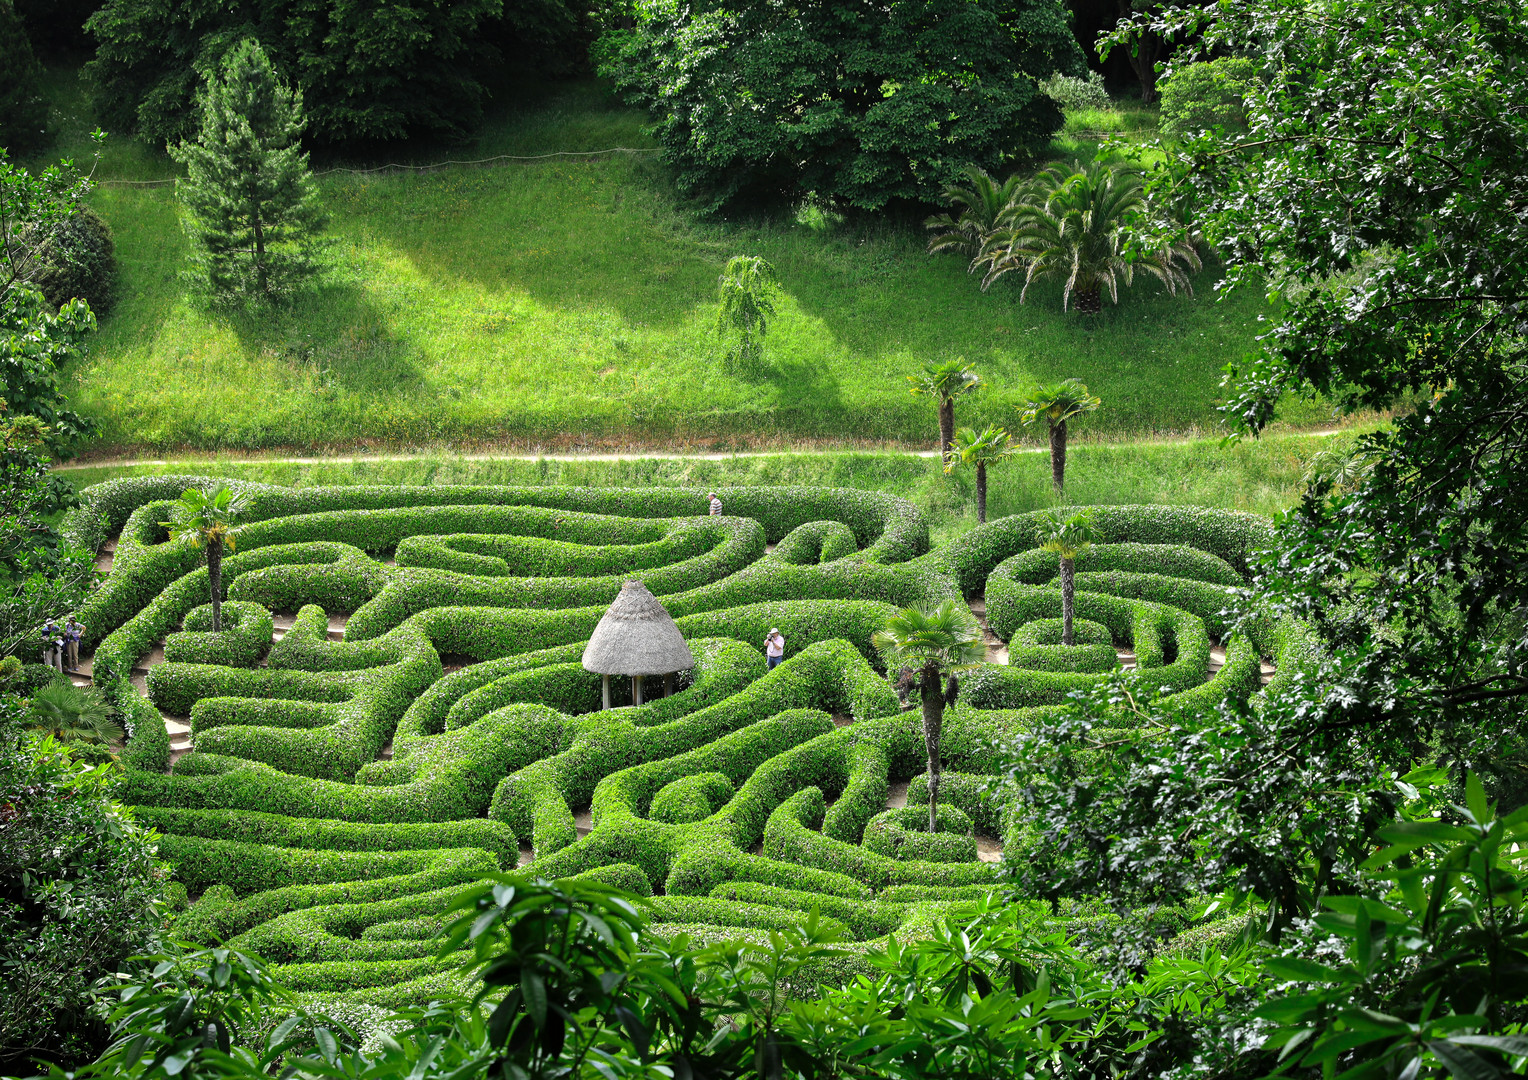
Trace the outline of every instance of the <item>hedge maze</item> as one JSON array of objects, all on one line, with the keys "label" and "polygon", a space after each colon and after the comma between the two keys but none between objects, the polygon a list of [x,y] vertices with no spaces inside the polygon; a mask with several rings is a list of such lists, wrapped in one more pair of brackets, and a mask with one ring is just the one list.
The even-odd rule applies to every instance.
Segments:
[{"label": "hedge maze", "polygon": [[[992,889],[1005,822],[982,793],[1004,738],[1134,656],[1133,680],[1182,702],[1257,694],[1270,662],[1294,660],[1298,636],[1275,625],[1225,639],[1224,609],[1267,525],[1247,515],[1187,508],[1097,507],[1093,526],[1102,540],[1077,563],[1079,647],[1059,646],[1057,568],[1026,516],[1000,519],[932,552],[921,516],[902,499],[859,491],[795,488],[722,489],[724,516],[708,518],[701,490],[443,487],[281,488],[245,483],[254,508],[223,568],[225,629],[210,633],[202,553],[164,532],[170,501],[203,477],[116,480],[87,491],[65,530],[92,549],[116,537],[112,570],[84,613],[96,678],[129,720],[124,801],[163,835],[161,850],[191,898],[174,931],[187,941],[228,941],[280,965],[279,976],[294,989],[384,1006],[419,1002],[450,980],[430,940],[455,892],[489,872],[521,865],[545,877],[592,875],[649,896],[653,922],[705,938],[786,927],[816,911],[856,941],[909,931]],[[940,832],[928,835],[919,713],[904,709],[869,640],[894,609],[980,595],[1010,661],[971,672],[945,726],[946,781]],[[673,695],[602,713],[599,677],[581,669],[582,647],[623,581],[639,577],[673,615],[696,657]],[[188,720],[195,748],[173,764],[163,716]],[[772,625],[786,635],[786,662],[767,672],[761,642]],[[139,666],[163,642],[163,662]]]}]

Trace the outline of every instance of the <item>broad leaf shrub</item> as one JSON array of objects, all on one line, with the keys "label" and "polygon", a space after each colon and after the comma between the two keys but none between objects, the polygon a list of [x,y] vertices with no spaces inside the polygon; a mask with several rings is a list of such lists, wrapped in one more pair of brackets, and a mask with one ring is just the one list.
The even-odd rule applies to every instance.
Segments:
[{"label": "broad leaf shrub", "polygon": [[[1167,709],[1255,701],[1266,658],[1289,680],[1311,646],[1297,627],[1222,616],[1267,525],[1245,515],[1165,507],[1096,507],[1102,543],[1078,564],[1079,649],[1059,647],[1054,559],[1036,551],[1033,517],[1001,519],[930,553],[926,527],[910,505],[885,495],[817,489],[725,489],[716,519],[697,489],[285,488],[239,483],[252,508],[237,552],[224,561],[230,623],[216,643],[201,628],[208,584],[196,552],[164,536],[165,505],[198,477],[117,480],[86,491],[64,531],[95,545],[120,531],[112,572],[83,615],[97,644],[94,670],[131,730],[121,797],[165,836],[162,853],[196,900],[176,921],[179,937],[259,953],[290,988],[345,1009],[422,1005],[461,986],[430,938],[483,877],[525,863],[542,878],[609,884],[652,899],[645,916],[661,938],[711,942],[812,932],[845,935],[850,945],[803,968],[837,983],[872,972],[887,935],[925,939],[999,887],[999,865],[976,860],[976,836],[1007,841],[1008,858],[1030,864],[1048,857],[1035,832],[1016,829],[988,791],[1008,740],[1057,719],[1076,690],[1113,684],[1119,648],[1134,650],[1137,670],[1124,683]],[[987,665],[961,678],[960,700],[946,714],[943,831],[926,834],[923,737],[870,640],[894,611],[986,591],[991,626],[1010,641],[1010,665]],[[601,679],[580,666],[584,642],[627,577],[653,587],[692,647],[694,669],[676,674],[675,693],[631,708],[629,679],[612,678],[614,712],[600,712]],[[1028,901],[1015,909],[1074,931],[1112,924],[1113,914]],[[195,749],[167,772],[169,746],[154,710],[191,720]],[[162,639],[167,659],[149,669],[145,701],[126,677]],[[786,635],[785,663],[767,671],[760,645],[771,627]],[[911,779],[908,810],[887,811],[891,786]],[[272,644],[269,613],[295,614],[292,629]],[[1211,638],[1224,638],[1226,665],[1208,679]],[[329,640],[331,618],[346,618],[344,640]]]}]

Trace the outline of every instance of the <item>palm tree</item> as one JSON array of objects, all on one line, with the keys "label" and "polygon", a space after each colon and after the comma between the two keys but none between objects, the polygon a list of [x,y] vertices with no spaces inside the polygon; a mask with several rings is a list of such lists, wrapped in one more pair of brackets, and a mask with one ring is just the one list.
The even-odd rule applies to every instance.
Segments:
[{"label": "palm tree", "polygon": [[929,216],[924,223],[925,228],[935,233],[928,243],[928,253],[952,252],[974,259],[979,254],[988,235],[1000,226],[1004,214],[1019,198],[1023,191],[1023,178],[1017,173],[1000,185],[989,173],[977,166],[970,166],[964,172],[970,187],[950,183],[944,190],[941,196],[955,208],[961,208],[958,214],[948,213]]},{"label": "palm tree", "polygon": [[1063,495],[1068,428],[1068,421],[1096,410],[1101,406],[1101,398],[1090,394],[1086,384],[1074,378],[1037,388],[1016,408],[1020,411],[1022,424],[1031,425],[1044,418],[1048,426],[1053,485],[1056,495]]},{"label": "palm tree", "polygon": [[121,740],[124,734],[121,728],[110,719],[110,710],[106,701],[94,687],[80,688],[60,678],[36,690],[30,697],[31,726],[48,734],[61,743],[87,743],[106,744]]},{"label": "palm tree", "polygon": [[159,523],[168,528],[171,540],[187,535],[195,546],[207,548],[213,632],[221,631],[221,606],[222,598],[221,565],[224,548],[234,551],[239,518],[248,510],[249,498],[221,484],[210,492],[195,488],[187,489],[172,509],[172,521]]},{"label": "palm tree", "polygon": [[1075,558],[1091,545],[1094,537],[1089,516],[1085,513],[1077,513],[1067,517],[1054,509],[1043,513],[1037,526],[1037,536],[1041,549],[1058,554],[1062,598],[1063,646],[1075,645],[1073,630],[1075,589]]},{"label": "palm tree", "polygon": [[1133,228],[1143,219],[1146,206],[1144,185],[1139,173],[1128,167],[1096,163],[1053,163],[1040,173],[1032,190],[1006,213],[1001,227],[990,232],[971,269],[985,268],[982,290],[1010,271],[1024,271],[1021,304],[1032,282],[1046,277],[1063,279],[1063,311],[1075,292],[1077,311],[1088,315],[1101,312],[1103,289],[1117,305],[1119,283],[1131,284],[1135,270],[1143,270],[1158,278],[1173,295],[1180,287],[1193,295],[1186,268],[1197,270],[1202,264],[1194,245],[1185,241],[1167,243],[1154,250],[1127,252]]},{"label": "palm tree", "polygon": [[983,525],[987,519],[987,470],[989,466],[1000,464],[1020,450],[1011,443],[1009,434],[1002,428],[989,426],[979,434],[969,427],[957,430],[954,441],[954,451],[947,460],[944,472],[949,473],[959,465],[973,465],[975,470],[978,522]]},{"label": "palm tree", "polygon": [[933,396],[937,401],[941,456],[947,459],[952,450],[955,425],[954,403],[957,398],[974,391],[982,384],[973,366],[960,357],[934,365],[926,366],[921,374],[907,377],[913,394]]},{"label": "palm tree", "polygon": [[976,666],[985,659],[985,647],[980,626],[967,608],[950,599],[931,611],[912,607],[891,616],[884,627],[873,635],[872,642],[891,668],[910,667],[917,669],[929,780],[929,832],[935,832],[941,764],[940,744],[945,706],[953,703],[959,690],[955,673]]}]

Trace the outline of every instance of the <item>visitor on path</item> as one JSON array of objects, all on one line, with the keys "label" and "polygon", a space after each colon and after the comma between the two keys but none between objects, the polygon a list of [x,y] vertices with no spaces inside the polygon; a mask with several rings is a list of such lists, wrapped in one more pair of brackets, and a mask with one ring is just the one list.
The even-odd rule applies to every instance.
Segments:
[{"label": "visitor on path", "polygon": [[767,670],[772,670],[782,662],[785,642],[783,637],[777,628],[771,628],[766,637]]},{"label": "visitor on path", "polygon": [[714,491],[708,493],[709,503],[709,514],[712,516],[719,516],[722,512],[722,502]]},{"label": "visitor on path", "polygon": [[79,656],[80,644],[85,628],[71,613],[64,626],[64,665],[66,670],[70,672],[77,672],[79,668]]},{"label": "visitor on path", "polygon": [[63,673],[63,654],[64,636],[62,631],[53,620],[49,619],[41,630],[42,644],[42,662],[49,667]]}]

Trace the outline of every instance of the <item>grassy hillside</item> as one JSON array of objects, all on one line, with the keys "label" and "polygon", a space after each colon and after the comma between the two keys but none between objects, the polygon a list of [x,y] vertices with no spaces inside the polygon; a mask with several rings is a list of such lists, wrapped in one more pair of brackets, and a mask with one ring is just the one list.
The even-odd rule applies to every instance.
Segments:
[{"label": "grassy hillside", "polygon": [[[1106,406],[1080,435],[1111,438],[1212,431],[1221,366],[1250,349],[1265,304],[1257,295],[1214,296],[1212,272],[1198,276],[1195,298],[1167,297],[1152,280],[1138,281],[1119,306],[1089,320],[1059,311],[1059,289],[1037,289],[1021,308],[1016,283],[1002,281],[984,296],[958,258],[929,258],[917,227],[800,220],[697,222],[678,204],[656,160],[633,156],[322,178],[323,196],[333,216],[334,272],[320,291],[275,316],[226,315],[205,310],[181,280],[187,250],[171,188],[119,183],[174,174],[164,155],[119,137],[102,161],[94,204],[114,228],[123,275],[120,305],[103,321],[90,358],[69,372],[70,394],[104,429],[96,452],[289,448],[303,451],[419,445],[463,448],[627,445],[731,448],[930,443],[931,405],[908,394],[903,377],[927,361],[959,355],[976,362],[991,388],[961,414],[961,422],[1013,422],[1012,404],[1035,382],[1077,375],[1103,396]],[[639,115],[611,105],[593,85],[558,88],[533,109],[499,117],[461,157],[646,146]],[[787,295],[759,371],[727,371],[714,329],[716,277],[726,259],[737,253],[759,253],[776,264]],[[89,122],[77,85],[59,74],[54,92],[66,124],[65,153]],[[1111,121],[1089,115],[1058,141],[1058,153],[1089,152],[1091,131]],[[1312,405],[1293,421],[1321,424],[1325,411]]]}]

